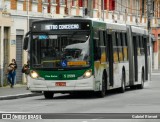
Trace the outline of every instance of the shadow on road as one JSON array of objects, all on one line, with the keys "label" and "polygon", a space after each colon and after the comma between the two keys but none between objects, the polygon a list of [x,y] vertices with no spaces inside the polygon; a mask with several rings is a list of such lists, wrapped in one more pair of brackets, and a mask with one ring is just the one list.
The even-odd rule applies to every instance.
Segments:
[{"label": "shadow on road", "polygon": [[[56,92],[54,98],[52,99],[48,99],[42,98],[36,100],[54,100],[67,99],[65,100],[70,99],[100,99],[102,98],[98,98],[95,93],[96,92],[79,92],[75,93],[75,92],[70,94],[66,93],[68,94],[60,94],[56,95]],[[110,90],[106,92],[106,96],[104,97],[110,97],[116,95],[123,94],[119,92],[119,89],[113,89],[115,90]],[[132,89],[131,90],[128,86],[128,88],[126,88],[125,92],[131,92],[137,90],[141,90],[136,88]]]}]

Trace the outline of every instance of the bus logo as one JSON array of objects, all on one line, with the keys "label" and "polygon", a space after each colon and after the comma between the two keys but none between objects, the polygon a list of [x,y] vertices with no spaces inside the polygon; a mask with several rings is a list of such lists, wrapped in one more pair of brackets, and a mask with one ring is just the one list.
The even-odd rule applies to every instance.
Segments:
[{"label": "bus logo", "polygon": [[61,61],[61,65],[62,67],[66,67],[67,66],[67,62],[68,61],[65,60]]}]

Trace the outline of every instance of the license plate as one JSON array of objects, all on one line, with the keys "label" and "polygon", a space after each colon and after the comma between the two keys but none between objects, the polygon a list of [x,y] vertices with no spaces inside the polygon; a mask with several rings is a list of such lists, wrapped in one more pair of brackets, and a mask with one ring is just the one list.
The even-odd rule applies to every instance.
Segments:
[{"label": "license plate", "polygon": [[66,86],[66,82],[57,82],[56,81],[55,86]]}]

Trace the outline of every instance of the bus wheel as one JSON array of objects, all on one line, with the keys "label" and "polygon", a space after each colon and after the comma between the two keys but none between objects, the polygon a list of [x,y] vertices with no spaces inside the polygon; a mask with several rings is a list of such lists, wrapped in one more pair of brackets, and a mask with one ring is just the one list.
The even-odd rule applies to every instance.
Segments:
[{"label": "bus wheel", "polygon": [[55,94],[51,91],[44,91],[44,97],[47,99],[52,99],[54,95]]},{"label": "bus wheel", "polygon": [[122,72],[122,78],[120,91],[122,93],[126,92],[125,91],[125,74],[123,70]]},{"label": "bus wheel", "polygon": [[97,97],[102,98],[106,95],[106,78],[104,74],[103,73],[102,84],[102,90],[97,92]]},{"label": "bus wheel", "polygon": [[145,79],[144,74],[144,70],[142,73],[142,77],[141,84],[136,87],[139,89],[143,89],[144,87],[144,81]]}]

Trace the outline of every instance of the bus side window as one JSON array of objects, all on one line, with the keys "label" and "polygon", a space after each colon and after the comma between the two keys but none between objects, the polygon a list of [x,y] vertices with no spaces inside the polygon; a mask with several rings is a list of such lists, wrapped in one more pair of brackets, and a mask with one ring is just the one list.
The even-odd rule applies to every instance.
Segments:
[{"label": "bus side window", "polygon": [[99,30],[98,33],[98,38],[94,38],[94,60],[101,60],[101,62],[105,62],[106,60],[106,52],[105,54],[106,50],[105,47],[106,49],[105,42],[105,31],[101,30]]},{"label": "bus side window", "polygon": [[99,37],[100,41],[99,46],[104,46],[104,40],[103,31],[99,31]]},{"label": "bus side window", "polygon": [[100,35],[99,39],[100,37],[100,55],[101,63],[103,63],[107,61],[107,56],[106,52],[107,54],[106,49],[106,32],[103,30],[101,30],[100,33],[99,37]]},{"label": "bus side window", "polygon": [[100,60],[100,51],[101,53],[99,45],[99,39],[94,39],[93,42],[93,47],[94,55],[94,59],[95,61]]},{"label": "bus side window", "polygon": [[126,33],[122,33],[123,37],[122,44],[123,42],[123,49],[124,57],[124,61],[127,61],[128,59],[128,51],[127,38],[127,33],[125,32]]},{"label": "bus side window", "polygon": [[136,37],[137,49],[137,55],[140,56],[141,55],[140,50],[141,46],[140,43],[140,39],[138,34]]},{"label": "bus side window", "polygon": [[118,62],[119,61],[118,56],[118,54],[117,43],[118,39],[116,31],[115,33],[112,34],[114,34],[113,37],[113,56],[114,62]]},{"label": "bus side window", "polygon": [[148,41],[148,37],[142,36],[142,40],[143,48],[143,53],[144,55],[148,55],[149,57],[150,53],[149,45]]},{"label": "bus side window", "polygon": [[108,56],[109,58],[109,53],[107,47],[108,49],[108,46],[107,41],[109,37],[106,30],[105,32],[104,30],[103,34],[104,38],[104,43],[106,56],[106,62],[110,61],[109,60],[109,59]]},{"label": "bus side window", "polygon": [[116,34],[118,34],[118,41],[117,39],[118,43],[116,44],[118,44],[118,48],[119,60],[120,62],[123,61],[123,57],[122,44],[122,33],[121,32]]},{"label": "bus side window", "polygon": [[121,42],[122,54],[122,61],[124,61],[124,52],[123,47],[124,49],[123,37],[123,33],[121,31],[120,36]]},{"label": "bus side window", "polygon": [[145,46],[143,37],[141,36],[140,36],[141,48],[141,55],[144,55],[144,50]]},{"label": "bus side window", "polygon": [[100,44],[99,36],[99,32],[98,29],[94,28],[94,34],[93,41],[93,45],[94,59],[95,61],[100,60],[100,57],[98,56],[99,54],[98,55],[99,50],[98,52],[98,47]]},{"label": "bus side window", "polygon": [[[113,54],[113,50],[112,47],[113,47],[112,43],[111,43],[113,39],[112,36],[112,34],[106,34],[106,44],[105,42],[106,46],[105,44],[106,47],[106,51],[107,55],[106,53],[107,57],[106,55],[107,61],[110,61],[113,62],[113,57],[112,58]],[[112,55],[112,56],[111,57],[111,55]],[[111,60],[112,60],[112,61],[111,61]]]}]

